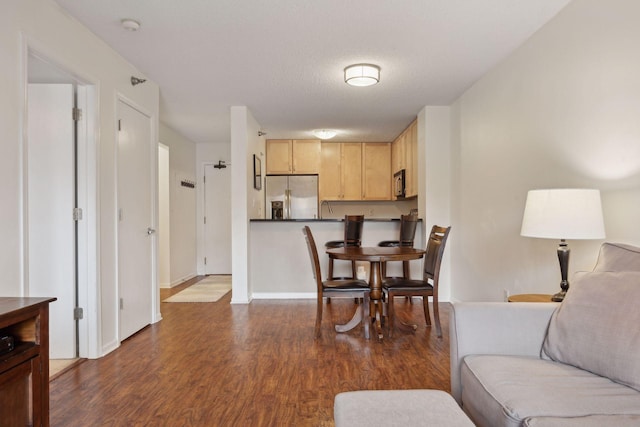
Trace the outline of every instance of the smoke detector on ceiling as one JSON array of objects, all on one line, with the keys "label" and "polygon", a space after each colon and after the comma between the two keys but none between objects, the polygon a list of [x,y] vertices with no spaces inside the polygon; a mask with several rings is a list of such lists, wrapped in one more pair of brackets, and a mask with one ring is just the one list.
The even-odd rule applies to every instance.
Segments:
[{"label": "smoke detector on ceiling", "polygon": [[121,26],[126,30],[133,32],[138,31],[140,27],[140,23],[139,22],[132,19],[122,19],[121,22]]}]

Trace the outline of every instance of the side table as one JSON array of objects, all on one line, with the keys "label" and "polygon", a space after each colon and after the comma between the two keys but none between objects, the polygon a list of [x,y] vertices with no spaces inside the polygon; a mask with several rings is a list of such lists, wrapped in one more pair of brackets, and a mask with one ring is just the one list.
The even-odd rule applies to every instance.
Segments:
[{"label": "side table", "polygon": [[554,295],[548,294],[516,294],[508,296],[508,302],[542,302],[546,303],[548,302],[552,302],[552,296]]}]

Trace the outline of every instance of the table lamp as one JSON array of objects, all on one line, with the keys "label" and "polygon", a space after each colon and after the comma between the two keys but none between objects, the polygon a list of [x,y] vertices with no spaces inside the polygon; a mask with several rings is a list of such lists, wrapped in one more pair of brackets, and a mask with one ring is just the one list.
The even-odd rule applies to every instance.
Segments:
[{"label": "table lamp", "polygon": [[521,235],[528,237],[560,239],[560,243],[557,250],[561,274],[560,292],[553,295],[552,301],[559,302],[563,300],[569,287],[568,277],[568,269],[570,250],[565,240],[574,239],[603,239],[605,234],[601,203],[599,190],[589,189],[545,189],[541,190],[532,190],[528,192],[522,223]]}]

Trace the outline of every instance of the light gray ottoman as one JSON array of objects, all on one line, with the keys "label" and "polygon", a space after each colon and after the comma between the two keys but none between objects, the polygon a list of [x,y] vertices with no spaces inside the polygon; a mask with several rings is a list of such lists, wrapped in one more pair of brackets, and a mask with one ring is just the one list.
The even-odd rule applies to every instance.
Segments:
[{"label": "light gray ottoman", "polygon": [[474,425],[464,413],[450,394],[439,390],[362,390],[364,391],[345,392],[337,394],[334,401],[334,418],[336,427],[350,427],[399,426],[474,427]]}]

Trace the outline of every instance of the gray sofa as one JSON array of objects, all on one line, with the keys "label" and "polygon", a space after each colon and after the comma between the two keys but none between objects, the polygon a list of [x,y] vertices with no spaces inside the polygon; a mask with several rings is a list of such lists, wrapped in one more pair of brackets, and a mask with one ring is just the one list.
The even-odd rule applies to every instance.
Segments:
[{"label": "gray sofa", "polygon": [[564,303],[453,303],[450,321],[451,368],[451,387],[453,396],[476,425],[482,427],[520,426],[531,427],[556,426],[640,426],[640,248],[626,245],[606,243],[601,246],[597,264],[593,271],[576,274]]}]

